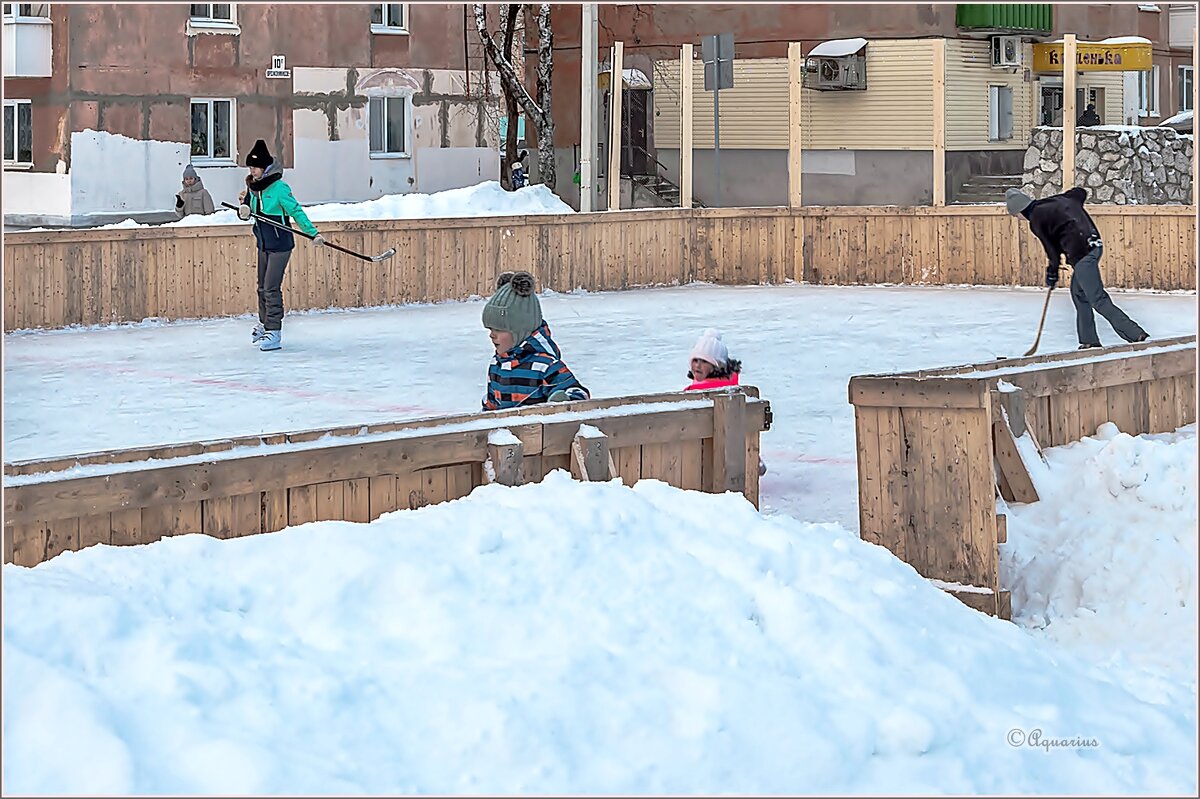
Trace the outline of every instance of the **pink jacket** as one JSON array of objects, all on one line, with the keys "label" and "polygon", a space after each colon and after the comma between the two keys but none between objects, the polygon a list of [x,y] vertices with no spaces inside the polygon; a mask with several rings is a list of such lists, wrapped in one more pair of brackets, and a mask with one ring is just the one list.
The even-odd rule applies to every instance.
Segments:
[{"label": "pink jacket", "polygon": [[739,385],[739,373],[736,372],[727,377],[717,378],[712,378],[694,382],[687,387],[685,391],[701,390],[718,388]]}]

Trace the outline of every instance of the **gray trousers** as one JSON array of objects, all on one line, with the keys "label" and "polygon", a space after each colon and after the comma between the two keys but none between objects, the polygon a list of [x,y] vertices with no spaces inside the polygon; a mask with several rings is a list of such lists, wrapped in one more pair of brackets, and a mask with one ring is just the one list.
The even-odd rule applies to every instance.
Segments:
[{"label": "gray trousers", "polygon": [[1098,264],[1104,251],[1102,245],[1094,248],[1082,259],[1074,265],[1070,286],[1071,296],[1076,309],[1078,338],[1081,345],[1100,345],[1093,312],[1098,313],[1106,319],[1118,335],[1127,342],[1138,341],[1146,336],[1145,331],[1114,304],[1102,283]]},{"label": "gray trousers", "polygon": [[282,292],[282,283],[291,251],[271,252],[259,250],[257,275],[258,313],[260,322],[266,330],[281,330],[284,311]]}]

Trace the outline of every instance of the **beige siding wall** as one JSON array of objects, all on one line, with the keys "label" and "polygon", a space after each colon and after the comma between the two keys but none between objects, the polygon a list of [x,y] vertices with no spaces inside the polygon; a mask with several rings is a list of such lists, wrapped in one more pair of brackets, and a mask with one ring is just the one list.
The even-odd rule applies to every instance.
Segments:
[{"label": "beige siding wall", "polygon": [[[734,88],[720,91],[721,148],[775,150],[788,148],[788,95],[786,59],[754,59],[734,62]],[[656,147],[678,148],[680,135],[679,84],[679,63],[673,62],[658,62],[655,69],[655,94],[654,142]],[[693,144],[695,149],[711,149],[713,145],[713,93],[703,89],[703,66],[697,61],[694,69],[693,104]]]},{"label": "beige siding wall", "polygon": [[862,92],[824,92],[805,90],[803,99],[804,147],[810,149],[900,150],[931,150],[933,134],[932,40],[876,40],[867,45],[867,90]]},{"label": "beige siding wall", "polygon": [[[928,40],[872,41],[867,47],[867,91],[836,92],[803,91],[804,148],[809,149],[925,150],[932,148],[932,42]],[[786,59],[754,59],[734,63],[735,89],[721,91],[721,148],[786,150],[788,146],[788,96]],[[654,139],[656,148],[679,147],[679,70],[677,62],[659,62],[655,68],[655,96]],[[693,133],[694,148],[711,149],[713,132],[713,94],[703,90],[701,66],[695,69]]]},{"label": "beige siding wall", "polygon": [[[1104,88],[1104,106],[1103,123],[1110,125],[1119,125],[1123,123],[1124,85],[1123,72],[1095,72],[1078,75],[1078,85],[1082,88]],[[1077,113],[1083,113],[1082,107]]]},{"label": "beige siding wall", "polygon": [[[1025,81],[1023,67],[1015,72],[991,67],[990,41],[986,40],[949,39],[947,43],[946,64],[946,150],[951,151],[1025,150],[1029,144],[1031,127],[1034,117],[1034,93],[1037,83]],[[990,87],[994,85],[1009,86],[1013,93],[1013,137],[1003,141],[991,141],[989,137]],[[1027,64],[1032,57],[1032,45],[1026,45],[1024,55]]]}]

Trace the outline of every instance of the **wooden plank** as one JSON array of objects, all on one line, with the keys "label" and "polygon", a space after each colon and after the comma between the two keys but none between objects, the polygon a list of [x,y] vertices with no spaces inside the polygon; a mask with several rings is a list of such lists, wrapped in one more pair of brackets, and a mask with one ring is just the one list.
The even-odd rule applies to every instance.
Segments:
[{"label": "wooden plank", "polygon": [[942,38],[933,39],[933,63],[932,67],[933,87],[932,97],[933,133],[933,173],[932,177],[933,205],[937,207],[946,205],[945,166],[946,136],[946,40]]},{"label": "wooden plank", "polygon": [[1137,435],[1137,423],[1134,418],[1133,407],[1133,393],[1130,385],[1117,385],[1106,388],[1107,398],[1107,404],[1109,417],[1121,431],[1131,435]]},{"label": "wooden plank", "polygon": [[[744,493],[746,485],[746,465],[745,461],[746,441],[746,419],[745,396],[741,394],[719,395],[714,398],[713,417],[714,461],[714,489],[717,494],[732,491]],[[645,469],[645,454],[642,462]]]},{"label": "wooden plank", "polygon": [[978,408],[983,406],[986,381],[938,377],[926,378],[856,376],[851,378],[849,385],[849,401],[856,406],[927,408]]},{"label": "wooden plank", "polygon": [[19,566],[32,567],[46,560],[47,543],[49,528],[46,523],[27,524],[5,525],[6,537],[11,535],[12,545],[12,562]]},{"label": "wooden plank", "polygon": [[345,520],[345,481],[332,481],[316,485],[313,489],[316,501],[316,521],[339,520]]},{"label": "wooden plank", "polygon": [[447,469],[443,467],[426,469],[419,473],[422,478],[422,489],[429,504],[437,504],[446,501],[448,496],[447,475]]},{"label": "wooden plank", "polygon": [[370,492],[369,502],[370,520],[375,520],[385,513],[392,512],[401,506],[397,494],[397,479],[395,475],[385,475],[369,478]]},{"label": "wooden plank", "polygon": [[98,544],[111,544],[111,518],[110,514],[85,515],[79,519],[79,548],[81,549]]},{"label": "wooden plank", "polygon": [[886,547],[903,560],[907,560],[907,543],[912,522],[912,513],[909,509],[905,487],[908,477],[908,463],[905,457],[905,437],[900,409],[882,409],[876,409],[878,442],[877,456],[878,460],[880,488],[878,533],[879,539],[876,543]]},{"label": "wooden plank", "polygon": [[[631,445],[616,449],[614,457],[618,471],[624,485],[631,487],[641,478],[641,461],[642,447],[637,445]],[[696,465],[698,470],[702,468],[702,461]],[[703,457],[703,451],[698,454],[699,459]]]},{"label": "wooden plank", "polygon": [[396,487],[397,501],[400,509],[416,509],[431,504],[424,494],[424,476],[418,472],[405,473],[397,476]]},{"label": "wooden plank", "polygon": [[522,484],[525,480],[523,443],[518,440],[509,443],[488,443],[488,456],[491,466],[493,480],[501,485],[514,486]]},{"label": "wooden plank", "polygon": [[886,547],[902,558],[899,539],[887,535],[888,529],[885,521],[883,487],[881,483],[880,448],[880,416],[889,413],[889,409],[866,406],[856,406],[854,410],[856,435],[856,458],[858,477],[859,533],[863,540]]},{"label": "wooden plank", "polygon": [[1176,397],[1179,409],[1179,426],[1184,426],[1196,421],[1196,373],[1194,372],[1176,377]]},{"label": "wooden plank", "polygon": [[1000,544],[1007,543],[1007,518],[1005,514],[997,514],[996,518],[997,532],[997,543]]},{"label": "wooden plank", "polygon": [[446,468],[447,478],[447,499],[452,500],[468,496],[476,485],[474,474],[479,465],[475,464],[461,464],[461,465]]},{"label": "wooden plank", "polygon": [[1011,490],[1011,495],[1005,497],[1008,501],[1020,503],[1036,502],[1040,499],[1027,466],[1021,456],[1011,430],[1004,420],[999,420],[993,423],[993,439],[995,458],[1003,472],[1006,483]]},{"label": "wooden plank", "polygon": [[316,485],[305,485],[292,487],[287,490],[288,496],[287,506],[288,510],[287,521],[288,526],[295,526],[318,520]]},{"label": "wooden plank", "polygon": [[140,509],[130,509],[119,511],[114,511],[110,514],[111,524],[110,540],[113,545],[133,545],[146,543],[147,539],[142,532],[142,514]]},{"label": "wooden plank", "polygon": [[[704,454],[702,440],[692,440],[679,443],[680,487],[686,490],[702,491],[702,460]],[[632,485],[630,481],[625,480],[626,474],[619,462],[618,471],[626,485]],[[640,450],[638,456],[638,465],[640,468]]]},{"label": "wooden plank", "polygon": [[347,481],[343,485],[343,507],[342,520],[365,523],[371,521],[369,502],[369,478],[361,478]]},{"label": "wooden plank", "polygon": [[261,492],[261,520],[262,532],[266,533],[279,531],[285,529],[289,524],[289,490],[285,489],[270,490]]},{"label": "wooden plank", "polygon": [[993,473],[993,453],[989,445],[991,410],[986,408],[961,414],[958,419],[968,478],[970,510],[967,527],[971,540],[970,546],[971,552],[970,561],[978,572],[971,577],[980,580],[985,587],[998,588],[999,576],[996,519],[995,484]]},{"label": "wooden plank", "polygon": [[225,539],[234,537],[233,506],[233,501],[231,497],[214,497],[202,502],[202,517],[204,533],[215,538]]},{"label": "wooden plank", "polygon": [[602,434],[586,434],[581,431],[573,440],[571,472],[575,479],[592,482],[606,481],[612,477],[616,467],[611,460],[607,437]]},{"label": "wooden plank", "polygon": [[230,498],[231,504],[231,537],[237,537],[258,534],[262,532],[262,495],[259,491],[246,494],[236,495]]}]

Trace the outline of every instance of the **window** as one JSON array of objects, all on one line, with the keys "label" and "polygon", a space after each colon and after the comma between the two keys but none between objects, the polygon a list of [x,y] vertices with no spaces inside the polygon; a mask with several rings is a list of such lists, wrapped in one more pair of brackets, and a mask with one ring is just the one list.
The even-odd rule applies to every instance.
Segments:
[{"label": "window", "polygon": [[391,4],[387,3],[373,5],[372,12],[371,29],[372,33],[408,33],[408,4],[400,3]]},{"label": "window", "polygon": [[1010,86],[989,86],[989,139],[993,141],[1010,140],[1013,136],[1013,91]]},{"label": "window", "polygon": [[410,155],[409,140],[411,101],[409,97],[371,97],[369,104],[369,149],[372,157],[393,157]]},{"label": "window", "polygon": [[24,100],[4,101],[4,111],[3,160],[6,165],[23,164],[32,165],[32,118],[30,101]]},{"label": "window", "polygon": [[[38,4],[23,4],[3,3],[3,17],[7,20],[19,19],[22,20],[30,19],[43,20],[48,20],[50,16],[49,8],[49,4],[44,3]],[[14,9],[16,13],[14,18]]]},{"label": "window", "polygon": [[1193,90],[1194,72],[1192,66],[1179,66],[1179,73],[1180,99],[1179,107],[1181,111],[1193,110]]},{"label": "window", "polygon": [[195,23],[206,24],[233,24],[233,4],[215,4],[208,3],[204,4],[190,4],[190,20]]},{"label": "window", "polygon": [[1140,117],[1159,117],[1158,101],[1159,91],[1159,66],[1154,65],[1151,70],[1138,72],[1138,112]]},{"label": "window", "polygon": [[233,143],[235,139],[234,101],[226,99],[193,99],[191,103],[191,154],[194,160],[213,160],[234,161]]}]

